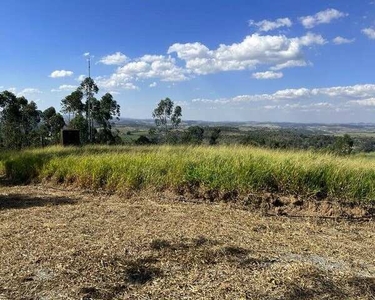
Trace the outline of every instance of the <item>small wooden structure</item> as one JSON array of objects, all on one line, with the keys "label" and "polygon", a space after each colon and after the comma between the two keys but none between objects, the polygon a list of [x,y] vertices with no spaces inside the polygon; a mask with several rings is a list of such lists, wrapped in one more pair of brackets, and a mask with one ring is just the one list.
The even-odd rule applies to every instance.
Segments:
[{"label": "small wooden structure", "polygon": [[63,129],[61,132],[61,144],[64,146],[79,146],[81,145],[80,136],[80,131],[75,129]]}]

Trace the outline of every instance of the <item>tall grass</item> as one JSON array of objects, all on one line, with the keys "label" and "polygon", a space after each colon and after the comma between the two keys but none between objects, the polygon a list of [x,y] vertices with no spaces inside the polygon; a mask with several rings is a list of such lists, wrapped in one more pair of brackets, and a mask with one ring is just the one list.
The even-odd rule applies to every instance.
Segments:
[{"label": "tall grass", "polygon": [[4,171],[8,177],[15,181],[22,182],[33,180],[52,180],[63,183],[71,183],[88,188],[100,188],[119,191],[153,188],[161,189],[176,188],[187,185],[199,186],[204,189],[214,189],[224,191],[236,191],[243,193],[265,191],[273,191],[286,194],[312,195],[321,192],[334,199],[349,201],[375,202],[375,161],[364,157],[339,157],[328,154],[320,154],[311,152],[279,151],[238,146],[216,147],[188,147],[176,146],[128,147],[91,146],[80,148],[68,148],[54,147],[43,149],[21,151],[17,153],[0,155]]}]

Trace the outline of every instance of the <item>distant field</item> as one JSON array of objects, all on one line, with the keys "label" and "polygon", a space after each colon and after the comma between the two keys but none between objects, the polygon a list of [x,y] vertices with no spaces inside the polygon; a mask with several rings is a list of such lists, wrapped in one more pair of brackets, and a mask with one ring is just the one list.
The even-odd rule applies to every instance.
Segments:
[{"label": "distant field", "polygon": [[366,155],[345,157],[309,152],[267,150],[241,146],[199,147],[177,146],[151,146],[147,147],[123,146],[114,147],[104,146],[92,146],[80,148],[66,148],[56,147],[34,150],[27,150],[14,153],[3,153],[1,159],[2,167],[7,176],[15,181],[23,183],[33,180],[45,180],[93,189],[103,189],[111,191],[124,192],[146,189],[166,190],[171,189],[180,191],[191,188],[202,191],[221,192],[232,192],[239,196],[254,192],[274,192],[286,195],[296,195],[307,197],[327,198],[347,202],[375,203],[375,160]]}]

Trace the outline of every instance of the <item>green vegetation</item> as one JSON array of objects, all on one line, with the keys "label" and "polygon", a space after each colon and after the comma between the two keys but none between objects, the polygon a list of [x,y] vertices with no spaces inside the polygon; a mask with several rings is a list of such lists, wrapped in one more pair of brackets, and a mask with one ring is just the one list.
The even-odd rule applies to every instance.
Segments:
[{"label": "green vegetation", "polygon": [[16,153],[3,153],[1,159],[4,171],[9,178],[21,182],[25,182],[36,179],[41,180],[50,180],[60,183],[72,184],[82,187],[95,189],[99,188],[122,192],[147,188],[164,189],[181,189],[192,187],[197,190],[216,190],[220,192],[234,191],[243,196],[247,193],[268,191],[289,195],[312,196],[326,197],[346,202],[375,202],[375,162],[367,158],[352,156],[344,157],[310,152],[294,151],[270,150],[240,146],[217,146],[213,147],[201,146],[195,147],[183,146],[88,146],[80,148],[70,148],[52,147],[43,149],[27,150]]},{"label": "green vegetation", "polygon": [[[11,149],[18,149],[32,147],[42,147],[59,143],[61,131],[66,125],[71,128],[80,130],[81,144],[85,143],[118,144],[122,142],[118,135],[118,131],[113,131],[111,122],[114,117],[118,119],[120,115],[120,107],[111,94],[107,93],[99,100],[93,96],[100,90],[90,77],[83,80],[81,84],[77,89],[61,101],[62,112],[68,114],[68,123],[67,125],[62,114],[57,112],[54,107],[50,107],[43,111],[38,110],[36,103],[32,101],[29,102],[25,97],[19,97],[8,91],[0,92],[0,148]],[[86,102],[82,102],[85,97]],[[70,118],[73,113],[73,119]]]}]

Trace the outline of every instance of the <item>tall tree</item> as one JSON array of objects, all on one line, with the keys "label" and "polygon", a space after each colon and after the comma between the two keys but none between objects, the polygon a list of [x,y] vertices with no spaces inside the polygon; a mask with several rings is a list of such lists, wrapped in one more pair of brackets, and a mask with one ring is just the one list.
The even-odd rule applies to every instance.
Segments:
[{"label": "tall tree", "polygon": [[[73,118],[69,123],[69,127],[80,130],[81,139],[82,143],[92,142],[96,139],[102,142],[112,141],[116,138],[113,134],[112,130],[111,121],[114,117],[118,118],[120,115],[120,106],[110,93],[107,93],[99,100],[94,97],[100,91],[94,80],[90,77],[84,79],[76,91],[73,92],[61,101],[62,109],[63,113],[73,114]],[[94,126],[101,127],[100,133]],[[86,102],[82,102],[84,98]]]},{"label": "tall tree", "polygon": [[60,138],[60,133],[64,126],[65,126],[65,122],[63,117],[60,113],[56,113],[56,111],[54,107],[49,107],[42,113],[42,117],[44,124],[52,143],[58,143]]},{"label": "tall tree", "polygon": [[18,97],[9,91],[0,92],[0,109],[1,107],[0,115],[1,141],[3,146],[9,148],[21,148],[32,144],[31,135],[37,130],[37,126],[40,121],[40,114],[35,103],[31,102],[29,103],[27,99],[23,97]]},{"label": "tall tree", "polygon": [[155,121],[156,126],[166,134],[168,131],[170,126],[171,127],[177,128],[181,121],[182,112],[182,108],[179,106],[174,107],[174,103],[171,99],[167,98],[163,100],[161,100],[158,104],[158,105],[154,110],[152,115]]},{"label": "tall tree", "polygon": [[110,93],[106,93],[99,101],[95,99],[93,103],[93,118],[100,127],[103,127],[99,133],[98,138],[99,142],[103,142],[106,143],[114,141],[114,137],[112,131],[111,120],[115,117],[118,119],[120,115],[120,107],[117,103],[117,101],[113,99],[113,97]]},{"label": "tall tree", "polygon": [[82,102],[83,97],[83,93],[81,90],[77,90],[75,91],[74,91],[69,95],[64,98],[61,102],[62,110],[60,110],[64,113],[67,113],[69,117],[69,123],[70,121],[70,115],[73,114],[73,119],[77,114],[81,114],[84,110],[84,105]]},{"label": "tall tree", "polygon": [[92,142],[94,137],[94,125],[93,110],[95,102],[94,95],[98,93],[99,89],[95,82],[91,77],[88,77],[83,80],[78,89],[78,91],[82,92],[86,99],[86,106],[85,104],[86,112],[86,120],[88,124],[89,141]]}]

